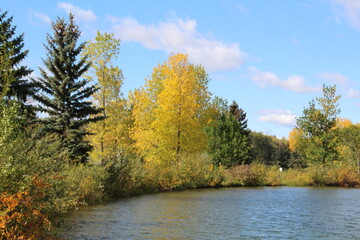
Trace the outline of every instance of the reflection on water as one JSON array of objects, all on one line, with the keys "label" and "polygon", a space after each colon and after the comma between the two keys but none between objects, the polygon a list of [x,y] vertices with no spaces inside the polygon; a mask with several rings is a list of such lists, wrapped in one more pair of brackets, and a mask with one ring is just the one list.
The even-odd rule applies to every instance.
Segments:
[{"label": "reflection on water", "polygon": [[354,189],[330,188],[284,188],[236,188],[208,189],[154,194],[126,199],[113,203],[83,208],[64,219],[66,224],[74,228],[61,234],[66,239],[360,239],[360,190]]}]

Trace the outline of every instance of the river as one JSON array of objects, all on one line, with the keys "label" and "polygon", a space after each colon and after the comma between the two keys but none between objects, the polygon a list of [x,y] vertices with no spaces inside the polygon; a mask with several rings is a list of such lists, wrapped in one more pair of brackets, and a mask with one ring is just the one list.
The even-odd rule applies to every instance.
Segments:
[{"label": "river", "polygon": [[81,208],[64,219],[66,225],[72,228],[61,232],[61,237],[71,240],[106,239],[247,239],[355,239],[360,239],[360,189],[297,187],[266,187],[264,188],[234,188],[204,189],[152,194],[124,199],[112,203]]}]

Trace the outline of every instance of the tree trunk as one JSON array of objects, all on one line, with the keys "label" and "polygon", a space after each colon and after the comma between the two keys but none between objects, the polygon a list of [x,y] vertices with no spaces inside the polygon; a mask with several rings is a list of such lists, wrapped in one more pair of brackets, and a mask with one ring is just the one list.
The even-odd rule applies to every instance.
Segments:
[{"label": "tree trunk", "polygon": [[178,144],[177,149],[177,153],[176,153],[178,157],[180,151],[181,145],[180,144],[181,142],[180,141],[181,131],[178,131],[178,142],[177,146]]}]

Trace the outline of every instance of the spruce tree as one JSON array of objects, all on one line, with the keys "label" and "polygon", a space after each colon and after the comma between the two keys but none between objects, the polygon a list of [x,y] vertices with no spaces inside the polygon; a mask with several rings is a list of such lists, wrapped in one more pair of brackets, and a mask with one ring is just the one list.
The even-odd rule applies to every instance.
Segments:
[{"label": "spruce tree", "polygon": [[40,68],[41,77],[34,80],[36,84],[42,92],[34,97],[40,103],[39,110],[48,116],[40,120],[43,125],[43,130],[47,133],[53,133],[60,140],[62,148],[65,152],[72,162],[86,162],[88,158],[88,153],[92,148],[88,141],[84,138],[91,133],[85,127],[88,123],[99,121],[103,117],[93,117],[100,113],[102,109],[93,106],[89,99],[98,89],[93,85],[89,86],[89,82],[81,77],[89,68],[91,63],[87,61],[87,57],[78,58],[84,48],[85,43],[77,44],[81,33],[78,27],[75,23],[73,14],[69,14],[69,23],[62,19],[58,18],[56,22],[52,24],[53,32],[53,36],[47,34],[47,45],[45,45],[47,52],[47,59],[43,60],[45,66],[48,72]]},{"label": "spruce tree", "polygon": [[[0,63],[1,67],[0,76],[0,92],[7,92],[2,97],[6,100],[15,101],[19,103],[22,111],[26,111],[27,114],[34,114],[33,108],[25,103],[35,91],[34,84],[31,82],[24,79],[33,71],[25,66],[21,65],[22,62],[28,54],[28,50],[23,50],[24,46],[24,34],[16,35],[16,26],[12,26],[13,17],[7,17],[8,11],[2,12],[0,11]],[[6,62],[5,59],[9,59]]]},{"label": "spruce tree", "polygon": [[234,101],[233,102],[229,107],[229,111],[235,118],[240,124],[242,129],[242,132],[248,137],[250,132],[247,127],[247,123],[248,121],[246,117],[247,117],[245,112],[243,109],[239,108],[238,104]]},{"label": "spruce tree", "polygon": [[216,125],[212,126],[209,131],[210,137],[210,142],[209,146],[212,157],[214,164],[218,165],[222,165],[226,167],[230,167],[241,164],[249,163],[250,159],[250,154],[251,148],[248,136],[250,131],[247,128],[247,123],[246,114],[243,110],[239,108],[235,101],[229,106],[229,110],[221,113],[220,117]]}]

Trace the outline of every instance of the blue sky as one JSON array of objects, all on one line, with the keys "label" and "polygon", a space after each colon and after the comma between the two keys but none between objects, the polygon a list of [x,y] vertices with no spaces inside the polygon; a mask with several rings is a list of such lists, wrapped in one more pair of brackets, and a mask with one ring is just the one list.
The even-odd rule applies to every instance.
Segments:
[{"label": "blue sky", "polygon": [[295,118],[301,116],[304,107],[307,107],[310,100],[321,95],[321,86],[336,84],[341,97],[340,104],[341,112],[340,117],[351,119],[355,123],[360,122],[360,0],[300,0],[296,1],[282,0],[216,0],[202,1],[198,0],[168,1],[133,0],[129,1],[97,1],[93,0],[65,1],[36,1],[14,0],[1,2],[1,10],[8,10],[14,17],[13,23],[17,26],[17,33],[25,32],[25,46],[30,52],[25,63],[35,70],[33,75],[37,77],[37,68],[42,65],[42,60],[45,56],[44,45],[47,33],[52,33],[50,22],[55,21],[57,17],[66,17],[68,11],[73,12],[82,32],[82,41],[92,40],[97,30],[114,33],[121,41],[121,52],[117,63],[125,75],[124,93],[142,86],[145,78],[149,76],[156,65],[166,60],[171,53],[187,53],[193,63],[203,65],[211,80],[209,86],[210,92],[229,101],[235,100],[247,113],[250,129],[285,138],[295,125]]}]

